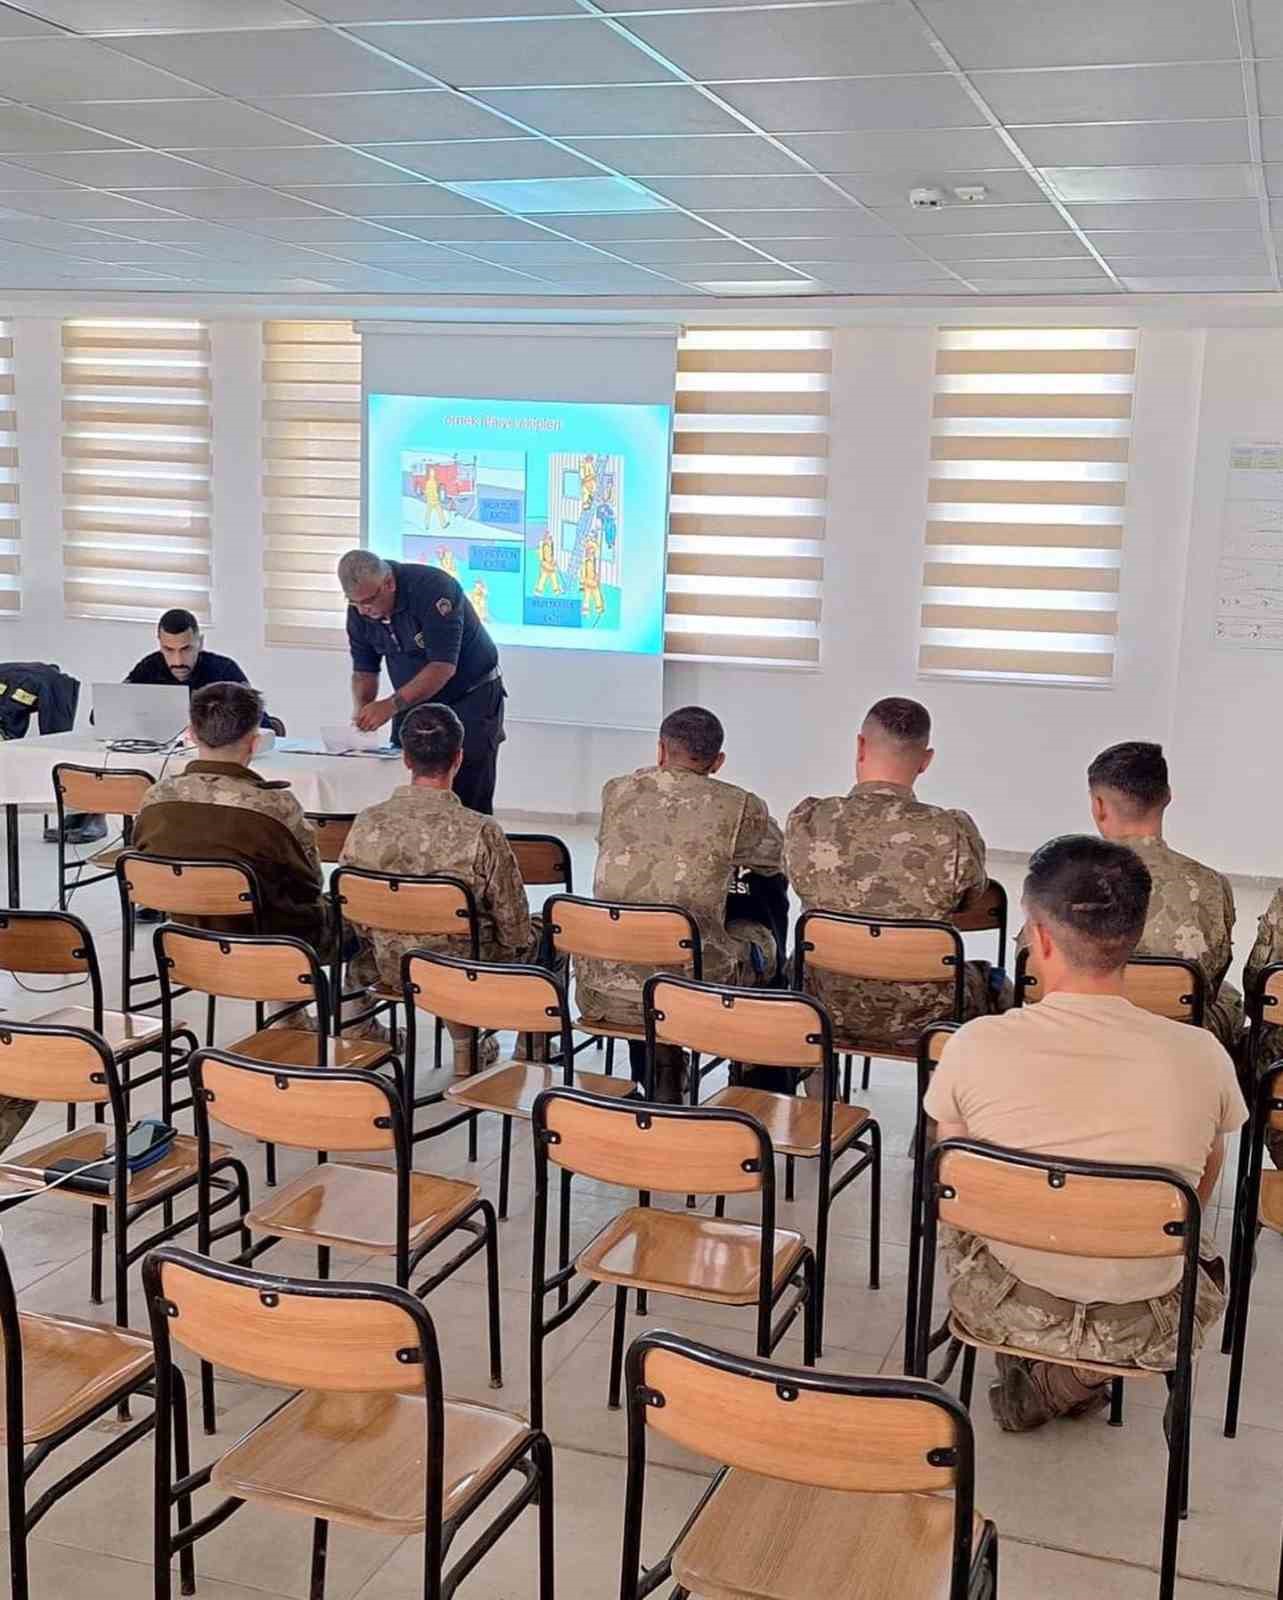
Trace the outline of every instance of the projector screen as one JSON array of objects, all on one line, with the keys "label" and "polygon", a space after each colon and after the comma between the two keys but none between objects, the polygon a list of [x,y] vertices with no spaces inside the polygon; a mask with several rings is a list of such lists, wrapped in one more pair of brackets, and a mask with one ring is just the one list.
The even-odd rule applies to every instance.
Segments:
[{"label": "projector screen", "polygon": [[381,321],[357,323],[363,342],[363,459],[365,540],[392,559],[429,562],[451,568],[499,645],[510,722],[655,731],[662,716],[665,551],[677,326]]}]

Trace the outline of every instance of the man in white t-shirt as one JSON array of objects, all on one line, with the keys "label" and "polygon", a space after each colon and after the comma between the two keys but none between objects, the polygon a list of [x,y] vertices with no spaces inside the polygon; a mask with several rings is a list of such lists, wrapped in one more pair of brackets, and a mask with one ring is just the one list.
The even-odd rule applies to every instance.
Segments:
[{"label": "man in white t-shirt", "polygon": [[[1226,1139],[1247,1117],[1230,1056],[1209,1032],[1147,1013],[1123,997],[1123,970],[1144,931],[1151,889],[1150,872],[1136,854],[1122,845],[1083,836],[1065,836],[1043,846],[1032,858],[1023,893],[1031,964],[1045,997],[1039,1004],[970,1022],[949,1041],[924,1103],[942,1138],[967,1137],[1033,1153],[1169,1168],[1189,1180],[1206,1206],[1221,1170]],[[952,1314],[978,1341],[1162,1372],[1174,1366],[1181,1266],[1179,1258],[1097,1260],[1002,1245],[955,1233],[947,1242]],[[1000,1381],[989,1390],[994,1416],[1006,1431],[1023,1431],[1062,1415],[1079,1415],[1106,1402],[1108,1380],[1089,1370],[1000,1356]],[[1198,1282],[1196,1340],[1224,1311],[1222,1264],[1204,1259]]]}]

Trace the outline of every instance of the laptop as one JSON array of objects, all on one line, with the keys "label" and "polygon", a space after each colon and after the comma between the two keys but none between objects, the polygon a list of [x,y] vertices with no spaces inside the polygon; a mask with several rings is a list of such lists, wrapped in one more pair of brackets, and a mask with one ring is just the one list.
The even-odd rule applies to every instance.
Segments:
[{"label": "laptop", "polygon": [[166,747],[178,740],[188,726],[190,715],[190,691],[183,685],[163,686],[120,683],[95,683],[92,688],[94,733],[100,741],[138,741]]}]

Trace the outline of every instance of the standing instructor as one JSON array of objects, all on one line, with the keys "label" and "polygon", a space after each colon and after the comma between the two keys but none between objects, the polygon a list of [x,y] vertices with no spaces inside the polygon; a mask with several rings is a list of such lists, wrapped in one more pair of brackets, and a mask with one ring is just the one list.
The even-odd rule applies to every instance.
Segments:
[{"label": "standing instructor", "polygon": [[[447,704],[458,716],[464,727],[463,761],[452,786],[464,806],[483,814],[492,814],[499,744],[504,740],[504,691],[496,647],[458,582],[437,567],[384,560],[369,549],[347,551],[338,564],[338,578],[348,604],[346,625],[352,660],[353,721],[358,728],[371,732],[391,721],[394,741],[403,715],[421,702]],[[385,660],[394,693],[379,699],[380,669]]]}]

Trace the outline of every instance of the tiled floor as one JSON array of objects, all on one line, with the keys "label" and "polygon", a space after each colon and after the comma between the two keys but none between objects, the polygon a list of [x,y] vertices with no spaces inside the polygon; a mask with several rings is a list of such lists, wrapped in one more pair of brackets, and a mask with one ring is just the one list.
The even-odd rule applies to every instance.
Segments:
[{"label": "tiled floor", "polygon": [[[1130,1384],[1127,1424],[1120,1433],[1097,1418],[1015,1438],[999,1434],[988,1416],[983,1364],[977,1386],[978,1504],[1000,1527],[1005,1600],[1061,1595],[1104,1600],[1144,1600],[1156,1592],[1155,1565],[1164,1468],[1159,1385]],[[1283,1247],[1269,1234],[1262,1241],[1241,1433],[1227,1442],[1218,1428],[1227,1364],[1216,1351],[1203,1358],[1197,1395],[1191,1514],[1180,1539],[1181,1600],[1223,1600],[1227,1595],[1275,1593],[1283,1502],[1283,1401],[1278,1384]],[[623,1417],[607,1411],[608,1303],[603,1294],[551,1340],[546,1391],[547,1422],[556,1447],[558,1594],[572,1600],[617,1594],[624,1479]],[[879,1062],[867,1098],[883,1123],[887,1160],[882,1288],[867,1290],[867,1204],[859,1183],[840,1200],[834,1214],[826,1367],[859,1373],[897,1366],[903,1309],[911,1093],[902,1067]],[[40,1600],[133,1600],[150,1594],[150,1446],[144,1443],[68,1497],[44,1520],[32,1542],[33,1593]],[[487,1385],[483,1274],[477,1260],[431,1298],[451,1395],[521,1410],[527,1403],[526,1338],[529,1275],[530,1173],[527,1144],[517,1137],[511,1215],[501,1235],[506,1387],[498,1396]],[[198,1547],[199,1594],[208,1600],[307,1595],[309,1522],[248,1507]],[[83,1210],[50,1194],[3,1218],[3,1244],[27,1308],[94,1317],[88,1297],[88,1230]],[[330,1539],[330,1600],[411,1600],[420,1594],[422,1546],[337,1528]],[[460,1590],[469,1600],[523,1600],[536,1594],[534,1516],[528,1513]],[[660,1450],[648,1497],[645,1550],[653,1559],[700,1494],[699,1463],[671,1448]],[[656,1300],[649,1320],[746,1352],[752,1345],[743,1314]],[[109,885],[86,891],[75,904],[97,935],[111,995],[119,972],[115,896]],[[273,1402],[269,1392],[231,1379],[219,1382],[220,1444],[226,1446]],[[24,820],[24,883],[31,906],[53,901],[53,850],[40,843],[34,818]],[[418,1147],[419,1163],[439,1171],[468,1171],[464,1134]],[[0,1004],[11,1017],[30,1016],[54,1003],[28,992],[52,980],[28,980],[28,989],[0,978]],[[493,1195],[497,1176],[498,1125],[484,1127],[477,1179]],[[1246,952],[1267,891],[1241,889],[1239,953]],[[813,1192],[802,1169],[798,1202],[780,1220],[807,1230],[813,1219]],[[569,828],[580,883],[591,882],[591,830]],[[385,1263],[339,1258],[335,1272],[355,1278],[383,1278]],[[263,1264],[306,1273],[307,1256],[282,1250]],[[1020,868],[1003,863],[996,868],[1016,900]],[[598,1225],[603,1209],[586,1195],[584,1233]],[[58,1125],[51,1108],[30,1124],[27,1136]],[[229,1040],[244,1021],[229,1009],[221,1033]],[[800,1360],[800,1340],[791,1335],[780,1354]],[[135,1282],[133,1324],[145,1325]],[[1225,1238],[1229,1215],[1218,1207],[1216,1225]],[[988,954],[992,939],[976,938],[973,953]],[[261,1159],[250,1153],[251,1176],[261,1181]],[[197,1456],[211,1445],[196,1431]],[[303,1158],[282,1157],[286,1172]]]}]

